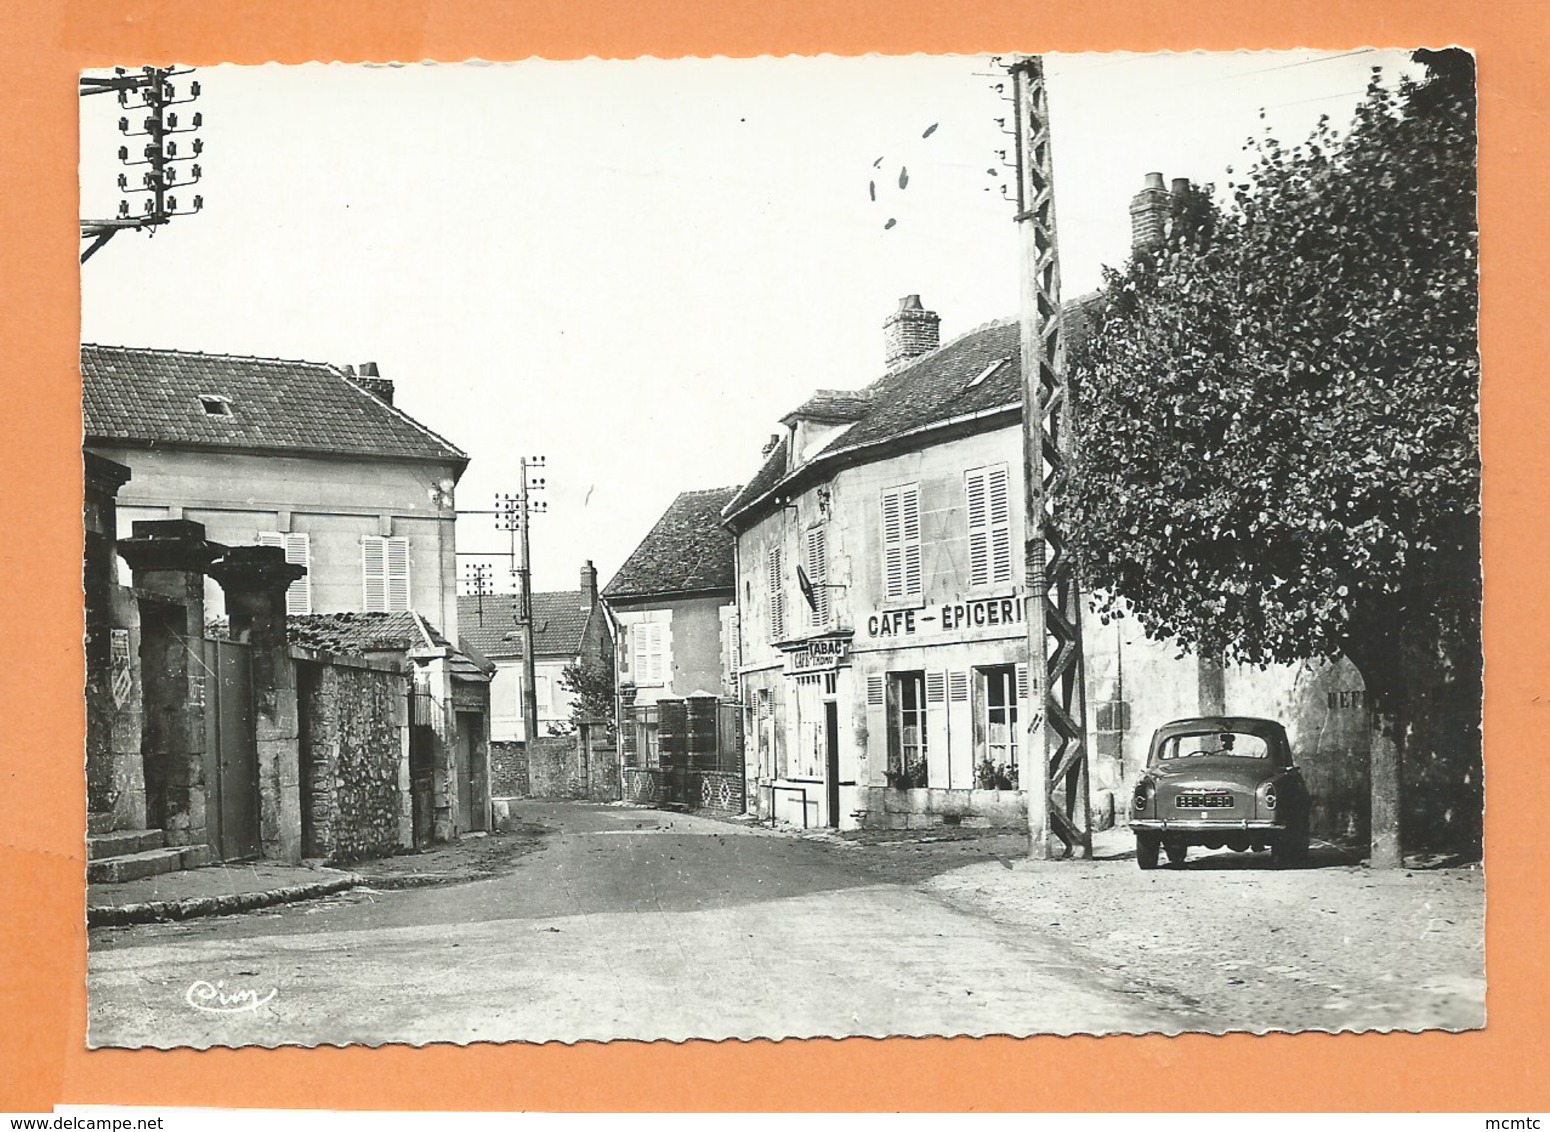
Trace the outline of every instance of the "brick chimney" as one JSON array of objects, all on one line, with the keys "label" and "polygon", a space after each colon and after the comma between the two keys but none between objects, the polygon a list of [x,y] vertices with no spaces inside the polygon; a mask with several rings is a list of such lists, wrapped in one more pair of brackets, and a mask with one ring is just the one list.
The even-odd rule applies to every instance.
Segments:
[{"label": "brick chimney", "polygon": [[939,317],[937,313],[923,309],[919,294],[912,294],[901,299],[898,309],[883,323],[885,346],[885,363],[889,371],[895,370],[910,360],[937,348],[940,344]]},{"label": "brick chimney", "polygon": [[1146,173],[1144,188],[1133,197],[1130,207],[1132,226],[1132,248],[1135,253],[1160,245],[1164,240],[1170,205],[1170,198],[1161,172]]},{"label": "brick chimney", "polygon": [[592,560],[587,560],[580,571],[581,609],[588,612],[597,604],[598,596],[597,572]]},{"label": "brick chimney", "polygon": [[[360,364],[359,375],[353,378],[355,383],[368,391],[389,406],[394,404],[394,384],[392,380],[380,377],[376,362],[365,362]],[[350,367],[346,367],[348,373]]]}]

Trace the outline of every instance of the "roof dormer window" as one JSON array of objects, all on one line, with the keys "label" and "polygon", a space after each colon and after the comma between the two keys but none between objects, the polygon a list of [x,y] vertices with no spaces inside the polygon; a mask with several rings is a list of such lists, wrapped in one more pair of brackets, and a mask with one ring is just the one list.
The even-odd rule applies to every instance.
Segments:
[{"label": "roof dormer window", "polygon": [[1001,358],[992,362],[968,383],[965,388],[973,388],[980,385],[1004,366],[1009,359]]},{"label": "roof dormer window", "polygon": [[214,417],[229,417],[233,415],[230,398],[224,395],[216,394],[199,394],[198,398],[206,415]]}]

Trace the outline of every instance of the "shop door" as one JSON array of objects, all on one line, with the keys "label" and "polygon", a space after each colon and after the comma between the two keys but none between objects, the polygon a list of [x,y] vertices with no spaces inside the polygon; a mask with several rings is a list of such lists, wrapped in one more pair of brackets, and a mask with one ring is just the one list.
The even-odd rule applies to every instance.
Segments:
[{"label": "shop door", "polygon": [[222,639],[205,639],[203,645],[206,674],[206,809],[211,843],[224,862],[257,858],[260,850],[259,831],[258,772],[251,667],[251,648],[245,644]]},{"label": "shop door", "polygon": [[832,828],[839,828],[839,729],[837,703],[831,700],[824,703],[826,758],[827,825]]}]

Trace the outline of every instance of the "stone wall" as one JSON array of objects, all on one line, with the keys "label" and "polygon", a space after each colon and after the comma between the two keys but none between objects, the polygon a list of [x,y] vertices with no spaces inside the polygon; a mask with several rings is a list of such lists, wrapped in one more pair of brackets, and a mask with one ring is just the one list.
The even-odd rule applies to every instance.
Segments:
[{"label": "stone wall", "polygon": [[305,856],[343,862],[390,854],[412,846],[409,799],[407,674],[391,663],[338,657],[325,662],[298,663],[301,720],[302,818]]},{"label": "stone wall", "polygon": [[530,788],[527,761],[523,743],[519,741],[496,741],[491,743],[491,791],[493,797],[522,797],[530,795]]},{"label": "stone wall", "polygon": [[522,743],[505,742],[492,744],[492,794],[497,797],[524,797],[612,801],[620,798],[617,753],[613,746],[588,741],[582,734],[561,737],[554,736],[537,739],[530,756]]}]

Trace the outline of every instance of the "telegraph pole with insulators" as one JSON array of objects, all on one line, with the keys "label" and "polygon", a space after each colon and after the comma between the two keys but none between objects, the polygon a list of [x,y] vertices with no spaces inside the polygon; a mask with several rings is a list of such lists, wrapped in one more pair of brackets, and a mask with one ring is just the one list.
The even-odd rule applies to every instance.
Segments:
[{"label": "telegraph pole with insulators", "polygon": [[1021,358],[1023,397],[1023,473],[1025,500],[1025,595],[1029,678],[1026,795],[1031,857],[1038,859],[1091,858],[1092,850],[1079,578],[1050,500],[1071,464],[1074,441],[1072,403],[1065,372],[1060,297],[1060,278],[1047,89],[1042,57],[1019,57],[1008,64],[1013,90],[1021,292]]}]

